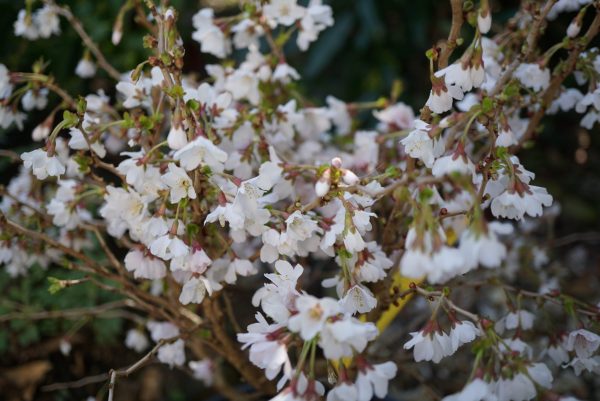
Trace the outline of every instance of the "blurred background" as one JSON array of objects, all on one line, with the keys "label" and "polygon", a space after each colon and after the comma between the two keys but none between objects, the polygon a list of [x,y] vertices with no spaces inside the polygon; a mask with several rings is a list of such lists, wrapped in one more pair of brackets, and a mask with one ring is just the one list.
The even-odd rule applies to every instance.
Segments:
[{"label": "blurred background", "polygon": [[[450,27],[449,2],[437,0],[332,0],[327,2],[334,10],[335,25],[324,32],[307,53],[301,53],[292,45],[287,51],[289,63],[297,68],[303,77],[301,89],[314,104],[321,105],[329,93],[345,101],[369,101],[389,94],[392,82],[398,79],[402,82],[403,91],[400,99],[418,111],[425,101],[430,87],[425,51],[440,39],[446,37]],[[137,359],[136,355],[122,347],[124,321],[118,317],[92,320],[45,320],[33,322],[17,319],[3,320],[0,316],[0,399],[83,400],[102,384],[75,389],[47,391],[50,384],[72,380],[88,375],[106,373],[109,368],[125,366]],[[583,260],[595,273],[599,272],[600,216],[600,145],[598,127],[589,133],[579,127],[580,114],[563,114],[545,119],[544,129],[534,147],[523,150],[520,156],[524,165],[536,173],[536,184],[547,188],[563,209],[553,228],[553,237],[565,239],[565,246],[558,249],[556,253],[585,252]],[[50,64],[45,71],[72,95],[84,95],[102,88],[110,95],[114,95],[114,84],[100,69],[94,79],[82,80],[73,73],[83,54],[83,46],[78,36],[65,20],[61,20],[62,35],[31,42],[13,35],[13,24],[24,2],[15,0],[0,0],[0,61],[11,71],[31,71],[32,64],[41,58]],[[144,30],[134,23],[131,11],[125,18],[123,41],[116,47],[110,41],[113,23],[123,0],[72,0],[57,2],[68,5],[116,69],[124,72],[133,68],[149,55],[142,45]],[[48,291],[47,275],[69,277],[62,271],[48,273],[34,268],[30,276],[16,281],[0,270],[0,315],[10,310],[33,311],[88,306],[113,300],[113,296],[86,285],[77,286],[54,297]],[[203,394],[198,383],[190,385],[178,372],[154,366],[147,369],[135,380],[119,381],[120,394],[127,394],[126,386],[132,386],[129,399],[154,400],[182,400]],[[235,13],[237,1],[214,1],[171,0],[180,15],[178,25],[186,47],[185,70],[202,78],[205,65],[216,61],[211,56],[200,53],[198,43],[191,40],[191,17],[198,9],[210,3],[224,14]],[[0,148],[21,152],[32,148],[31,132],[45,117],[44,112],[32,112],[28,117],[23,131],[12,129],[0,132]],[[518,1],[492,1],[494,24],[500,24],[514,14]],[[542,44],[560,42],[573,15],[565,13],[545,35]],[[0,157],[0,183],[5,185],[15,173],[18,166]],[[66,332],[72,347],[67,356],[58,350]],[[583,292],[593,288],[588,279],[581,277]],[[51,95],[48,110],[58,103],[58,97]],[[368,125],[371,116],[366,113],[360,116]],[[591,278],[597,281],[598,273]],[[64,367],[58,370],[51,365]]]}]

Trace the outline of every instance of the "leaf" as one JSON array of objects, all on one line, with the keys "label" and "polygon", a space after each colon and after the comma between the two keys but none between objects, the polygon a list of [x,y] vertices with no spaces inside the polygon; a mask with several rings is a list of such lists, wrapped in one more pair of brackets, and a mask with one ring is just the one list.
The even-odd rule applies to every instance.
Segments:
[{"label": "leaf", "polygon": [[57,293],[65,287],[63,280],[58,279],[54,277],[48,277],[48,281],[50,284],[48,288],[48,291],[53,295]]}]

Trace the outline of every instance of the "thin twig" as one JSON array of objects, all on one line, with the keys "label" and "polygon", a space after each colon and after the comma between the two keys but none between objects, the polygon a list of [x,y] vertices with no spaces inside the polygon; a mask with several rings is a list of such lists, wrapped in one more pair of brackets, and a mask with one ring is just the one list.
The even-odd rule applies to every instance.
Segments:
[{"label": "thin twig", "polygon": [[541,120],[546,113],[546,110],[550,105],[560,90],[563,82],[573,71],[576,67],[577,61],[581,53],[585,49],[598,33],[600,29],[600,10],[597,10],[595,17],[584,36],[580,39],[571,51],[568,57],[564,62],[559,73],[554,74],[549,86],[544,93],[542,97],[541,103],[539,108],[531,118],[525,132],[520,139],[518,144],[511,149],[511,153],[518,151],[535,133]]},{"label": "thin twig", "polygon": [[52,1],[47,1],[47,3],[54,5],[56,12],[66,18],[80,37],[87,48],[91,51],[100,67],[107,72],[110,77],[118,81],[121,79],[121,75],[106,59],[98,47],[86,32],[81,23],[71,12],[67,7],[62,7],[58,6]]},{"label": "thin twig", "polygon": [[150,361],[162,346],[172,343],[176,341],[182,337],[182,334],[176,336],[166,339],[159,340],[153,348],[139,360],[127,368],[118,370],[112,370],[109,372],[110,378],[109,386],[108,401],[113,401],[114,395],[114,390],[117,376],[124,376],[126,377],[143,367],[146,363]]},{"label": "thin twig", "polygon": [[448,38],[443,47],[438,60],[438,69],[445,68],[448,64],[450,57],[457,45],[457,41],[459,37],[461,28],[463,24],[463,17],[462,0],[450,0],[452,12],[452,20],[450,32]]},{"label": "thin twig", "polygon": [[109,378],[109,375],[106,373],[85,377],[81,379],[74,381],[69,382],[55,383],[43,386],[39,389],[43,392],[49,392],[66,389],[83,387],[87,385],[96,383],[103,382]]}]

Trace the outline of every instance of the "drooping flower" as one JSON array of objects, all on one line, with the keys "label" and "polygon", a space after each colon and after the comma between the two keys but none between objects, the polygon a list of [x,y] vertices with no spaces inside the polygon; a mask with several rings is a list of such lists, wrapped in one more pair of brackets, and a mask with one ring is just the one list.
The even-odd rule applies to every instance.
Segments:
[{"label": "drooping flower", "polygon": [[579,329],[574,331],[570,332],[565,342],[565,349],[569,351],[575,351],[576,355],[581,359],[590,358],[595,351],[600,347],[600,336],[585,329]]},{"label": "drooping flower", "polygon": [[47,152],[39,148],[29,152],[24,152],[21,156],[22,159],[26,168],[31,169],[32,173],[40,180],[44,180],[49,176],[55,176],[57,177],[65,173],[66,169],[56,155],[49,156]]},{"label": "drooping flower", "polygon": [[434,361],[432,362],[437,363],[443,358],[454,353],[451,339],[447,334],[440,330],[435,330],[436,324],[429,323],[423,330],[416,332],[408,333],[413,337],[408,342],[404,344],[404,349],[409,349],[414,348],[414,358],[416,362],[423,361]]},{"label": "drooping flower", "polygon": [[392,362],[385,362],[385,363],[373,365],[366,363],[360,367],[356,380],[356,385],[358,392],[358,400],[362,401],[371,400],[374,394],[378,398],[384,399],[388,392],[388,387],[389,381],[395,377],[397,370],[396,364]]}]

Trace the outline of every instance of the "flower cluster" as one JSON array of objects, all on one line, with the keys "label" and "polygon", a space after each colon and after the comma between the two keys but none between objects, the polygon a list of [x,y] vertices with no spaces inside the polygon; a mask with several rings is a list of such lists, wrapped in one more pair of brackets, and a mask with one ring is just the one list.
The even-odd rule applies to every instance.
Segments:
[{"label": "flower cluster", "polygon": [[[598,312],[596,307],[551,294],[561,289],[548,278],[546,290],[522,292],[506,283],[522,265],[522,248],[535,253],[532,263],[537,270],[548,261],[543,249],[533,248],[524,232],[535,229],[531,219],[552,214],[553,198],[515,154],[534,134],[544,114],[574,110],[584,115],[581,126],[589,128],[600,120],[600,55],[597,48],[586,49],[592,39],[571,28],[561,46],[572,52],[567,60],[554,61],[555,50],[540,54],[534,43],[545,20],[577,3],[580,13],[593,11],[581,1],[546,7],[528,32],[528,14],[519,12],[512,24],[521,34],[510,31],[500,39],[488,36],[493,22],[488,1],[466,2],[463,11],[473,33],[471,43],[461,47],[456,41],[429,50],[431,92],[419,114],[394,96],[365,104],[348,103],[330,96],[320,105],[306,101],[295,89],[301,74],[284,58],[286,43],[304,52],[334,22],[331,8],[319,0],[244,1],[238,14],[222,17],[207,7],[191,17],[195,46],[213,57],[204,81],[183,74],[183,41],[177,30],[177,10],[148,4],[150,34],[143,41],[155,54],[118,78],[111,98],[103,90],[74,99],[57,88],[39,65],[34,73],[11,72],[0,63],[0,127],[21,126],[27,111],[46,109],[49,96],[56,91],[65,109],[61,118],[56,109],[30,134],[41,146],[20,155],[23,166],[4,191],[0,209],[6,218],[0,240],[0,261],[12,276],[26,275],[33,265],[62,264],[127,297],[145,316],[145,324],[127,331],[125,346],[141,353],[153,346],[151,353],[167,366],[187,369],[207,386],[223,386],[217,364],[224,359],[253,387],[279,401],[326,400],[362,401],[385,397],[398,369],[394,350],[378,352],[383,331],[409,296],[429,300],[416,306],[423,319],[404,335],[403,353],[412,350],[415,361],[441,362],[471,344],[475,359],[469,384],[446,400],[527,400],[552,387],[553,375],[544,361],[546,356],[577,374],[600,371],[600,336],[585,328],[568,327],[569,335],[539,337],[553,342],[545,354],[535,355],[524,334],[537,325],[522,296],[558,303],[575,315],[575,304],[585,316],[577,322],[585,326]],[[15,25],[15,34],[31,40],[60,33],[59,15],[69,15],[59,5],[49,4],[37,10],[22,10]],[[482,296],[480,315],[465,309],[451,299],[455,285],[501,287],[506,303],[494,291]],[[84,78],[93,77],[108,62],[87,50],[75,73]],[[252,288],[252,304],[232,308],[229,291]],[[227,334],[244,312],[256,317],[234,340]],[[361,108],[373,108],[374,125],[363,127],[353,118]],[[588,92],[561,86],[569,75]],[[463,52],[452,64],[447,61],[455,47]],[[528,46],[522,47],[523,33],[529,32]],[[88,256],[96,251],[104,256],[97,260]],[[123,33],[117,25],[113,41]]]}]

